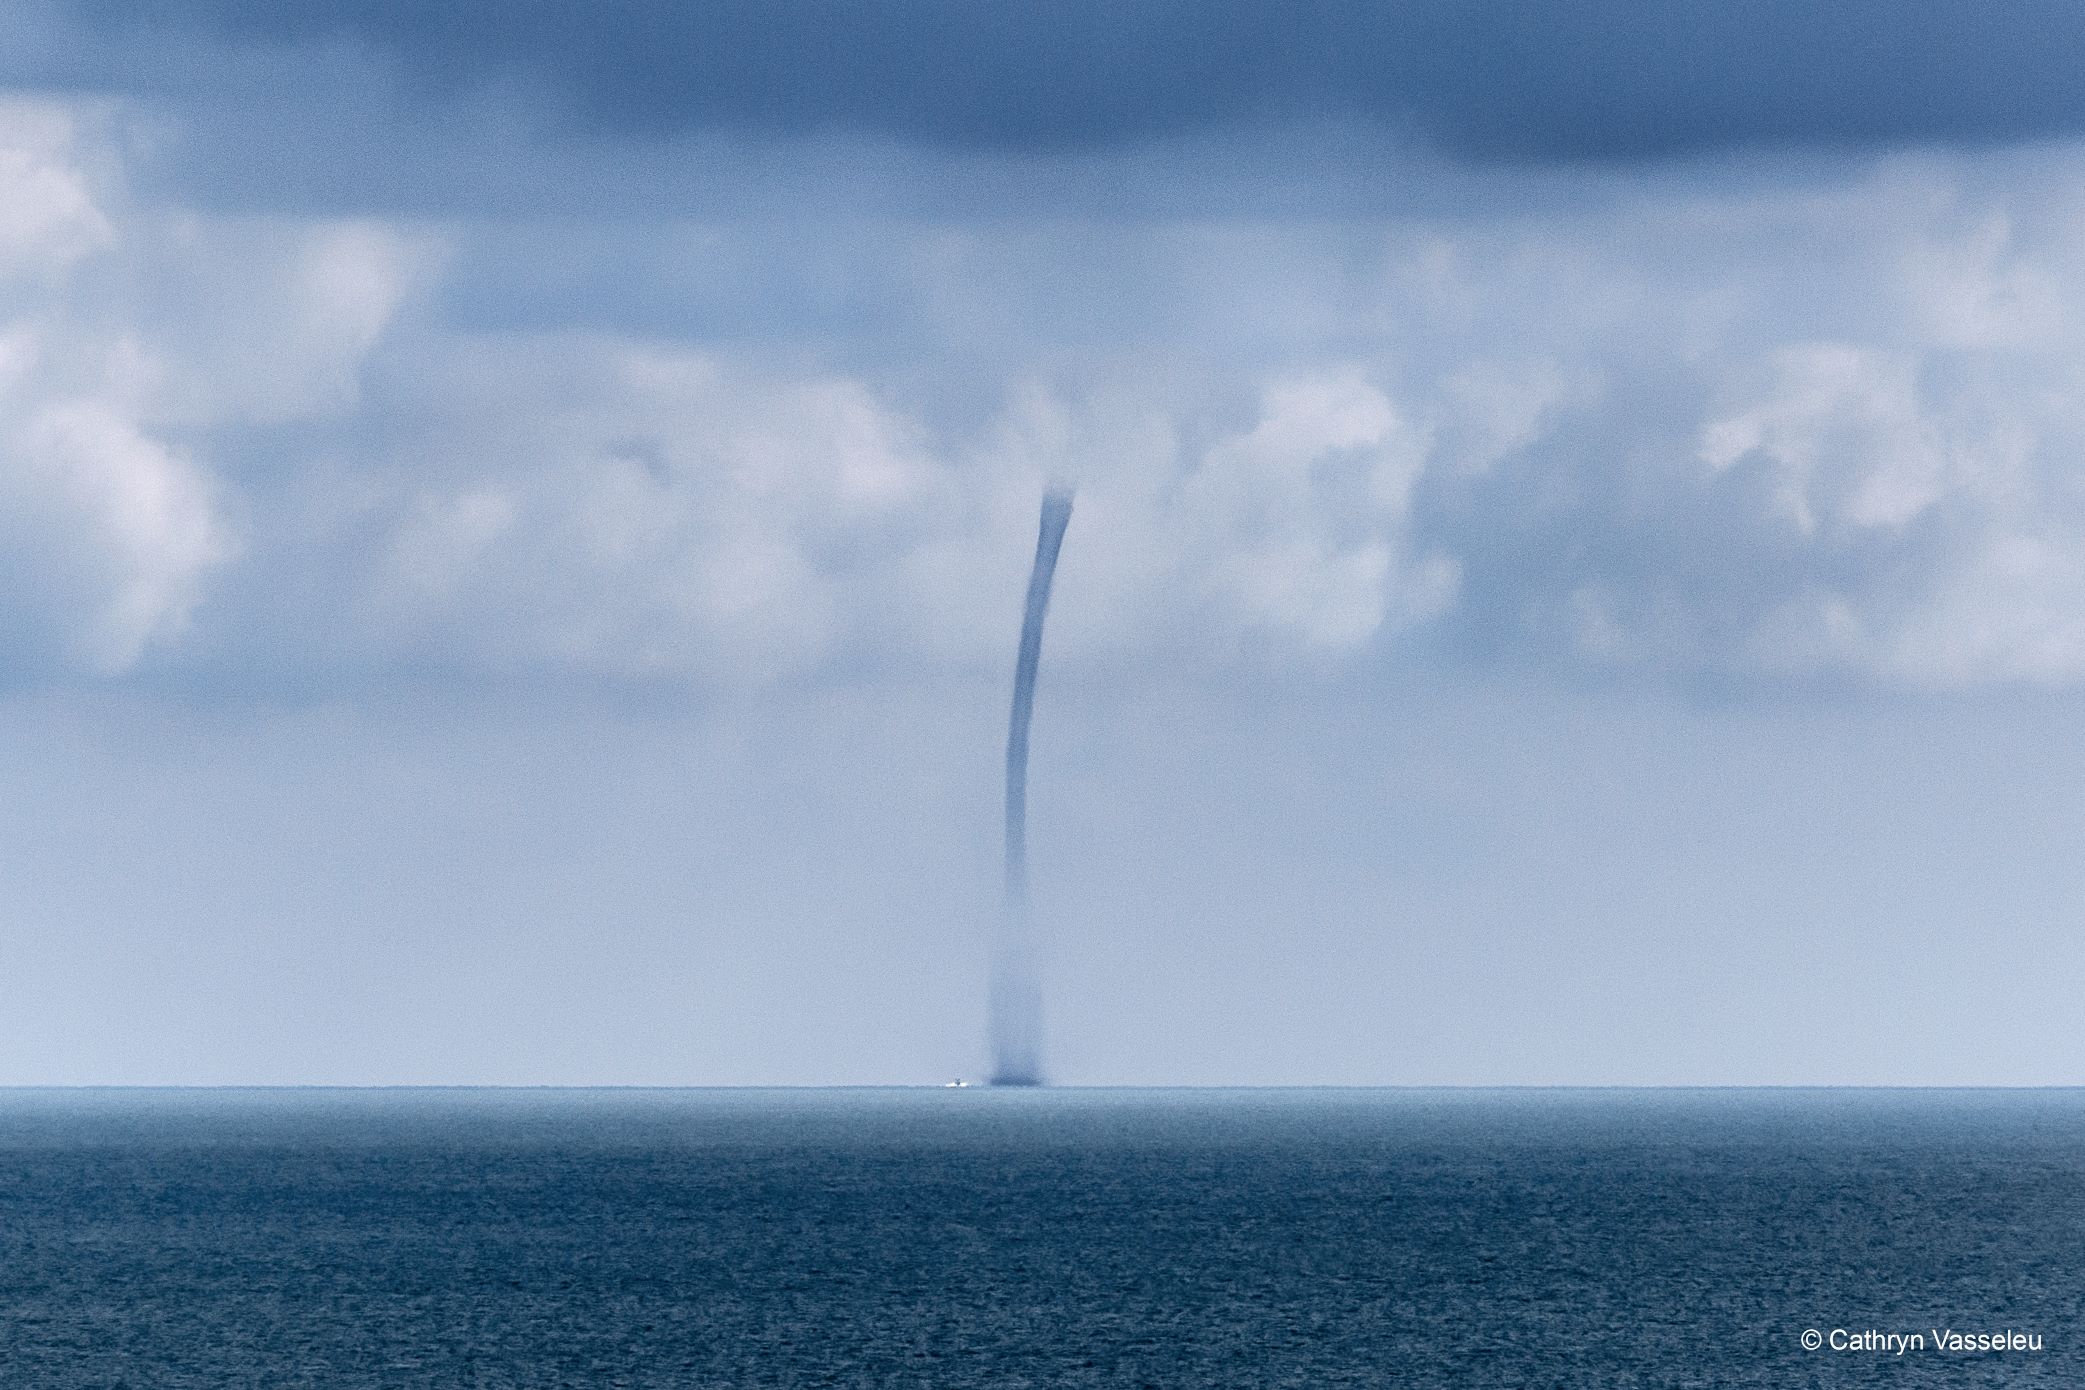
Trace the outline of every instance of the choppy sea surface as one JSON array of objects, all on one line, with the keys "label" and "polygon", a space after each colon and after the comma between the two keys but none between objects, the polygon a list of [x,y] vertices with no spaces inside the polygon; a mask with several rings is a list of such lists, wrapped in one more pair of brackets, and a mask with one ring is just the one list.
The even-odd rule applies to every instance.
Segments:
[{"label": "choppy sea surface", "polygon": [[[1104,1386],[1728,1387],[2085,1385],[2085,1091],[989,1091],[0,1091],[0,1384],[7,1387]],[[2041,1349],[1949,1350],[1933,1334],[2037,1337]]]}]

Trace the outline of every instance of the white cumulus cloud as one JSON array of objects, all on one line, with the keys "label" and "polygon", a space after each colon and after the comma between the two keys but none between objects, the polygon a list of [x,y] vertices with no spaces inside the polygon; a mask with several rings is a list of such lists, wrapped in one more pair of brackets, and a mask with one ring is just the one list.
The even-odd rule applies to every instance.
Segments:
[{"label": "white cumulus cloud", "polygon": [[0,640],[102,671],[237,651],[246,662],[760,682],[875,662],[1003,663],[1045,482],[1079,484],[1052,648],[1076,660],[1341,662],[1433,629],[1443,650],[1646,672],[1930,685],[2085,681],[2085,235],[2085,149],[1859,160],[1783,173],[1715,164],[1624,177],[1493,172],[1430,197],[1418,170],[1408,211],[1328,218],[919,218],[808,207],[802,221],[648,221],[609,209],[513,228],[208,210],[125,186],[119,110],[18,101],[0,108],[0,468],[12,588]]}]

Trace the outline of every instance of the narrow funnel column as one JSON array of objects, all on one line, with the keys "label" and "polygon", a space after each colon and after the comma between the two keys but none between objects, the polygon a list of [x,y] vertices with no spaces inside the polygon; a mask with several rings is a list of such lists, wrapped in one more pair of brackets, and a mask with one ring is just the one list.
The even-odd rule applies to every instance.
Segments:
[{"label": "narrow funnel column", "polygon": [[1005,903],[993,967],[990,998],[990,1025],[994,1062],[992,1084],[1007,1086],[1042,1085],[1039,959],[1028,914],[1026,844],[1026,792],[1029,732],[1044,624],[1055,566],[1072,508],[1073,492],[1054,486],[1044,493],[1036,553],[1026,596],[1007,740],[1005,798]]}]

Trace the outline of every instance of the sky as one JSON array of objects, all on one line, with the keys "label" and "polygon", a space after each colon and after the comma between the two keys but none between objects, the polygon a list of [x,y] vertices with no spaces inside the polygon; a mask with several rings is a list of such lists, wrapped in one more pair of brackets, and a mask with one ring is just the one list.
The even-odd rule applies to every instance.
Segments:
[{"label": "sky", "polygon": [[1076,483],[1032,735],[1030,838],[1052,1077],[1085,1084],[2069,1084],[2085,1082],[2085,748],[2085,90],[2074,79],[2085,13],[2070,3],[1520,0],[1492,5],[1140,0],[1014,8],[945,0],[671,3],[19,0],[0,21],[0,786],[0,1083],[926,1084],[981,1071],[1007,689],[1043,486]]}]

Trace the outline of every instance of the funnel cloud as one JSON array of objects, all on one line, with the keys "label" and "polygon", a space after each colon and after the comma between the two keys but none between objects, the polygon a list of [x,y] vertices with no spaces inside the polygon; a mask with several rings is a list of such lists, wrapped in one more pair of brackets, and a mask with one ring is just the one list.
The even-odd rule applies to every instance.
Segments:
[{"label": "funnel cloud", "polygon": [[990,1026],[993,1061],[992,1084],[1004,1086],[1042,1085],[1039,959],[1029,916],[1026,845],[1026,793],[1029,735],[1043,630],[1054,572],[1072,507],[1073,491],[1053,485],[1042,499],[1037,547],[1026,595],[1006,747],[1004,904],[994,962],[990,1004]]}]

